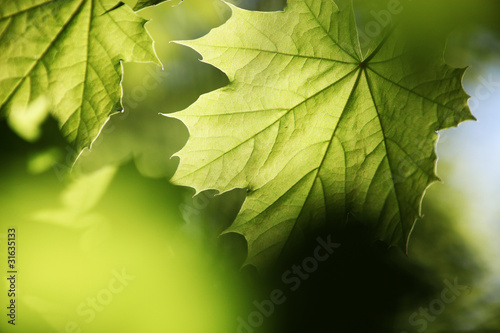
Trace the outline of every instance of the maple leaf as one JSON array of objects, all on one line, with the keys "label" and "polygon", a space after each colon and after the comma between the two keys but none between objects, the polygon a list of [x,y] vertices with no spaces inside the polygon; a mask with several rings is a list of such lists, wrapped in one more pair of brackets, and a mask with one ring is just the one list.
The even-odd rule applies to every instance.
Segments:
[{"label": "maple leaf", "polygon": [[424,63],[415,61],[393,29],[378,37],[365,55],[361,53],[351,1],[340,0],[290,0],[283,12],[255,12],[243,10],[231,5],[232,15],[227,22],[200,39],[178,42],[194,49],[202,55],[204,61],[222,70],[230,79],[230,85],[200,97],[198,101],[183,111],[168,115],[183,120],[190,132],[190,137],[185,147],[176,155],[180,157],[180,164],[172,182],[193,187],[199,192],[210,188],[223,192],[236,188],[248,188],[248,195],[233,225],[226,232],[242,233],[248,243],[247,263],[265,269],[290,246],[300,242],[307,233],[324,225],[342,226],[348,218],[363,224],[372,232],[374,238],[405,249],[414,223],[420,216],[421,201],[426,188],[437,179],[435,172],[437,131],[473,118],[467,105],[468,96],[460,84],[465,69],[454,69],[444,64],[442,57],[431,57]]}]

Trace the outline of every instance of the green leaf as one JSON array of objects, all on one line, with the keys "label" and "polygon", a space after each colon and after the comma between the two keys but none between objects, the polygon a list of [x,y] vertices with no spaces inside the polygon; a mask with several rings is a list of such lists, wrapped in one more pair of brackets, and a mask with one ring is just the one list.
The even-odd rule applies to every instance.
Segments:
[{"label": "green leaf", "polygon": [[144,27],[146,22],[121,2],[114,0],[0,0],[0,93],[0,105],[1,113],[8,116],[21,112],[40,100],[48,101],[51,114],[57,119],[63,134],[78,152],[90,146],[111,114],[122,110],[121,97],[122,61],[147,62],[159,62],[154,52],[151,39]]},{"label": "green leaf", "polygon": [[248,263],[264,269],[290,246],[299,242],[306,233],[323,225],[342,226],[348,218],[365,224],[372,232],[374,237],[405,249],[409,235],[420,213],[421,199],[426,188],[438,178],[435,174],[437,130],[457,125],[461,121],[472,119],[461,83],[464,70],[447,67],[441,57],[430,59],[424,66],[412,60],[394,33],[382,35],[364,57],[361,53],[351,1],[311,0],[290,0],[284,12],[263,13],[247,11],[231,6],[232,16],[225,24],[199,39],[180,43],[191,47],[203,55],[204,61],[217,67],[227,74],[231,82],[228,86],[202,96],[186,110],[170,115],[183,121],[189,129],[191,137],[179,154],[180,164],[172,182],[194,187],[197,193],[208,188],[224,192],[236,188],[248,188],[248,196],[235,222],[227,231],[243,234],[248,243]]}]

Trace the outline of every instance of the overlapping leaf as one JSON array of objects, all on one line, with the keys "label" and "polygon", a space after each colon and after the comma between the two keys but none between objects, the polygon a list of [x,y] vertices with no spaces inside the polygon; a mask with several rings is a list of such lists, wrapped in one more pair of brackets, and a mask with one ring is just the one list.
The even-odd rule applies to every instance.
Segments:
[{"label": "overlapping leaf", "polygon": [[136,11],[138,11],[147,7],[154,6],[155,6],[163,2],[170,1],[168,0],[138,0],[134,7],[135,12]]},{"label": "overlapping leaf", "polygon": [[304,234],[326,223],[342,225],[348,217],[365,224],[373,233],[374,237],[404,248],[415,221],[420,215],[421,198],[428,185],[437,179],[435,174],[437,130],[456,125],[462,121],[472,119],[461,83],[464,70],[450,68],[438,57],[423,64],[414,62],[406,53],[406,48],[392,32],[380,36],[366,55],[361,55],[351,1],[337,0],[289,0],[285,11],[268,13],[246,11],[231,5],[232,17],[223,25],[200,39],[181,43],[191,47],[202,55],[204,61],[217,67],[227,74],[231,82],[228,86],[203,96],[186,110],[172,114],[187,125],[191,136],[185,147],[179,152],[180,166],[173,179],[175,183],[194,187],[198,192],[207,189],[216,189],[222,192],[237,188],[248,188],[248,196],[235,222],[228,231],[243,234],[248,242],[248,263],[264,269],[290,245],[300,241]]},{"label": "overlapping leaf", "polygon": [[121,97],[122,61],[149,62],[159,62],[153,50],[152,41],[144,27],[146,22],[120,1],[114,0],[0,0],[0,107],[4,115],[19,112],[42,100],[46,102],[50,111],[59,123],[63,134],[74,146],[77,151],[89,146],[96,137],[111,113],[122,110]]}]

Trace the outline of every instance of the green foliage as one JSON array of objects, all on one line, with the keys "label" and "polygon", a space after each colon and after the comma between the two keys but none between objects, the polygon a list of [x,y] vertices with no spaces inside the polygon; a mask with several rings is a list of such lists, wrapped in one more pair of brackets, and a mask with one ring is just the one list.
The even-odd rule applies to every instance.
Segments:
[{"label": "green foliage", "polygon": [[[237,52],[233,58],[222,54],[220,61],[231,80],[214,66],[198,62],[199,54],[169,41],[199,38],[229,19],[232,9],[219,0],[178,0],[137,13],[151,22],[146,27],[154,40],[158,57],[165,66],[124,63],[123,113],[112,116],[91,146],[74,161],[78,153],[63,139],[52,116],[48,98],[40,98],[0,121],[1,207],[3,226],[20,226],[23,249],[23,289],[18,332],[51,332],[69,330],[66,321],[75,319],[84,331],[108,330],[134,333],[145,330],[223,332],[246,331],[240,322],[255,319],[256,304],[269,299],[271,290],[284,290],[287,302],[276,307],[253,332],[414,332],[498,332],[498,282],[494,226],[498,219],[495,166],[497,141],[494,106],[498,72],[490,67],[499,50],[491,37],[478,30],[495,23],[496,2],[473,3],[457,0],[450,8],[448,0],[402,2],[399,10],[389,6],[397,1],[353,1],[362,48],[359,56],[348,39],[342,47],[362,59],[369,58],[367,42],[389,19],[400,23],[376,54],[400,54],[399,61],[382,70],[398,78],[417,73],[400,81],[401,85],[439,76],[439,69],[448,69],[455,89],[422,85],[426,98],[443,90],[442,103],[451,89],[459,98],[448,112],[414,96],[404,100],[406,92],[381,82],[373,72],[377,57],[364,61],[347,59],[348,64],[329,65],[326,60],[346,56],[321,44],[331,43],[328,36],[318,43],[313,31],[272,38],[279,46],[296,37],[300,54],[326,53],[323,73],[345,72],[348,65],[354,70],[344,91],[327,86],[336,78],[311,75],[315,64],[306,56],[302,68],[296,58],[283,65],[284,55],[273,55],[274,59]],[[406,158],[388,153],[386,159],[394,161],[394,171],[380,167],[388,182],[381,185],[368,166],[385,154],[379,150],[366,157],[363,165],[348,165],[345,191],[326,204],[325,212],[312,205],[314,197],[306,200],[299,221],[282,251],[283,257],[265,274],[258,274],[253,267],[239,268],[246,255],[246,241],[237,233],[215,237],[232,224],[247,194],[255,201],[254,193],[270,188],[255,185],[256,172],[246,168],[241,172],[249,179],[247,187],[214,196],[214,189],[193,197],[193,189],[166,183],[177,167],[178,159],[168,159],[188,140],[189,132],[180,120],[157,115],[185,109],[203,94],[231,83],[232,95],[219,101],[229,109],[236,92],[253,107],[257,98],[267,103],[283,103],[280,94],[294,94],[285,83],[307,92],[327,87],[323,98],[311,98],[289,137],[305,149],[321,134],[309,128],[334,127],[332,112],[344,106],[335,141],[346,140],[359,151],[349,151],[349,157],[363,156],[381,137],[359,129],[365,118],[377,114],[370,105],[369,80],[376,89],[372,89],[384,116],[395,106],[412,117],[386,117],[385,121],[408,150]],[[367,197],[375,197],[394,182],[393,192],[414,193],[423,183],[412,161],[416,160],[432,177],[434,129],[421,123],[426,119],[435,120],[434,113],[451,122],[436,123],[436,128],[452,125],[466,116],[458,71],[454,72],[429,52],[437,52],[454,31],[446,46],[446,62],[457,67],[472,65],[463,82],[474,98],[471,108],[481,121],[439,134],[439,174],[447,184],[436,184],[426,191],[422,215],[411,234],[407,257],[402,251],[371,240],[385,229],[360,193],[372,176],[374,184]],[[138,280],[88,326],[75,311],[77,306],[105,285],[109,271],[124,265]],[[240,21],[227,23],[235,34],[222,27],[217,34],[262,48],[269,46],[266,35],[273,34],[255,12],[249,21],[266,33],[260,34]],[[317,246],[317,235],[343,245],[328,260],[306,269]],[[253,10],[283,10],[286,0],[227,0],[242,8]],[[206,134],[227,136],[238,116],[211,116],[222,124],[211,124]],[[455,281],[471,288],[439,309],[448,281]],[[292,30],[311,15],[294,16],[287,12],[267,14]],[[261,215],[269,218],[260,225],[249,221],[249,231],[272,225],[276,209],[295,210],[299,207],[274,204]],[[278,147],[289,147],[282,122],[280,141],[272,142],[269,161],[278,165]],[[140,304],[150,304],[156,311],[138,322],[132,314]],[[345,15],[330,13],[341,20],[353,20],[348,2],[337,1]],[[259,124],[247,115],[248,123],[234,131],[237,136]],[[298,290],[289,288],[298,282],[284,279],[283,274],[290,270],[301,282]],[[273,185],[289,187],[289,172]],[[330,150],[323,155],[330,165],[338,165]],[[209,63],[215,62],[216,51],[202,53]],[[375,51],[387,32],[370,45]],[[339,30],[340,37],[350,36],[353,29]],[[226,158],[228,164],[241,162],[239,156]],[[216,324],[217,313],[224,313],[224,323]],[[231,303],[217,305],[222,294]],[[324,168],[319,172],[322,180],[330,177]],[[344,194],[350,206],[338,205]],[[295,83],[302,77],[309,90]],[[272,69],[275,63],[287,67],[280,71]],[[259,82],[275,83],[276,91]],[[305,168],[301,161],[296,162],[298,173]],[[347,107],[349,93],[357,98]],[[15,61],[8,66],[0,65],[4,75]],[[133,9],[137,0],[124,0]],[[362,110],[355,105],[364,102],[369,106]],[[343,227],[333,231],[320,225]],[[172,314],[170,321],[156,314]],[[425,321],[425,307],[432,320]],[[210,148],[226,149],[224,143]],[[342,167],[330,175],[337,178]],[[327,195],[337,190],[330,185]],[[278,242],[284,234],[276,231]],[[399,42],[403,33],[406,45]],[[289,149],[290,157],[298,151]]]},{"label": "green foliage", "polygon": [[191,136],[185,147],[178,153],[181,162],[173,180],[176,184],[191,186],[199,192],[210,188],[223,192],[236,188],[248,188],[248,196],[235,222],[227,231],[243,234],[248,242],[248,263],[264,269],[291,245],[299,243],[308,232],[324,225],[342,226],[348,219],[366,225],[374,237],[404,248],[415,221],[420,215],[421,199],[426,188],[437,179],[435,172],[437,131],[473,118],[467,105],[468,96],[462,89],[461,81],[464,70],[447,67],[440,56],[419,57],[398,38],[397,30],[389,29],[373,41],[366,54],[361,53],[351,1],[290,0],[284,12],[263,13],[247,11],[231,6],[232,16],[225,24],[198,40],[179,42],[198,51],[206,62],[224,71],[232,82],[228,86],[200,97],[196,103],[172,116],[183,121],[189,129]]},{"label": "green foliage", "polygon": [[24,0],[20,1],[0,0],[0,65],[2,69],[0,76],[0,106],[2,114],[11,117],[41,102],[57,120],[63,134],[74,146],[77,151],[90,146],[111,114],[122,110],[121,99],[122,61],[149,62],[160,63],[154,52],[151,38],[143,27],[146,22],[120,1],[112,0]]}]

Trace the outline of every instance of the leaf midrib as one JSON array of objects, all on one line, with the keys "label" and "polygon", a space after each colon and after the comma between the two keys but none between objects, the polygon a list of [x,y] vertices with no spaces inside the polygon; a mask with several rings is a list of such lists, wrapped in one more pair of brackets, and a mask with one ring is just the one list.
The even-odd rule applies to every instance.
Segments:
[{"label": "leaf midrib", "polygon": [[[279,255],[281,256],[288,243],[291,238],[290,236],[294,231],[303,212],[306,205],[305,204],[307,201],[317,180],[320,179],[321,185],[323,189],[323,180],[321,180],[320,173],[332,144],[343,117],[347,112],[347,107],[350,103],[353,96],[359,84],[362,72],[360,68],[355,69],[359,71],[356,80],[347,99],[336,125],[333,131],[328,144],[324,151],[323,156],[317,168],[312,170],[316,172],[310,188],[299,213],[296,218],[295,222],[281,250]],[[325,205],[325,216],[326,214],[326,198],[324,190],[323,190],[323,194]],[[345,199],[345,203],[347,204],[347,199]],[[348,192],[344,190],[345,194]]]}]

